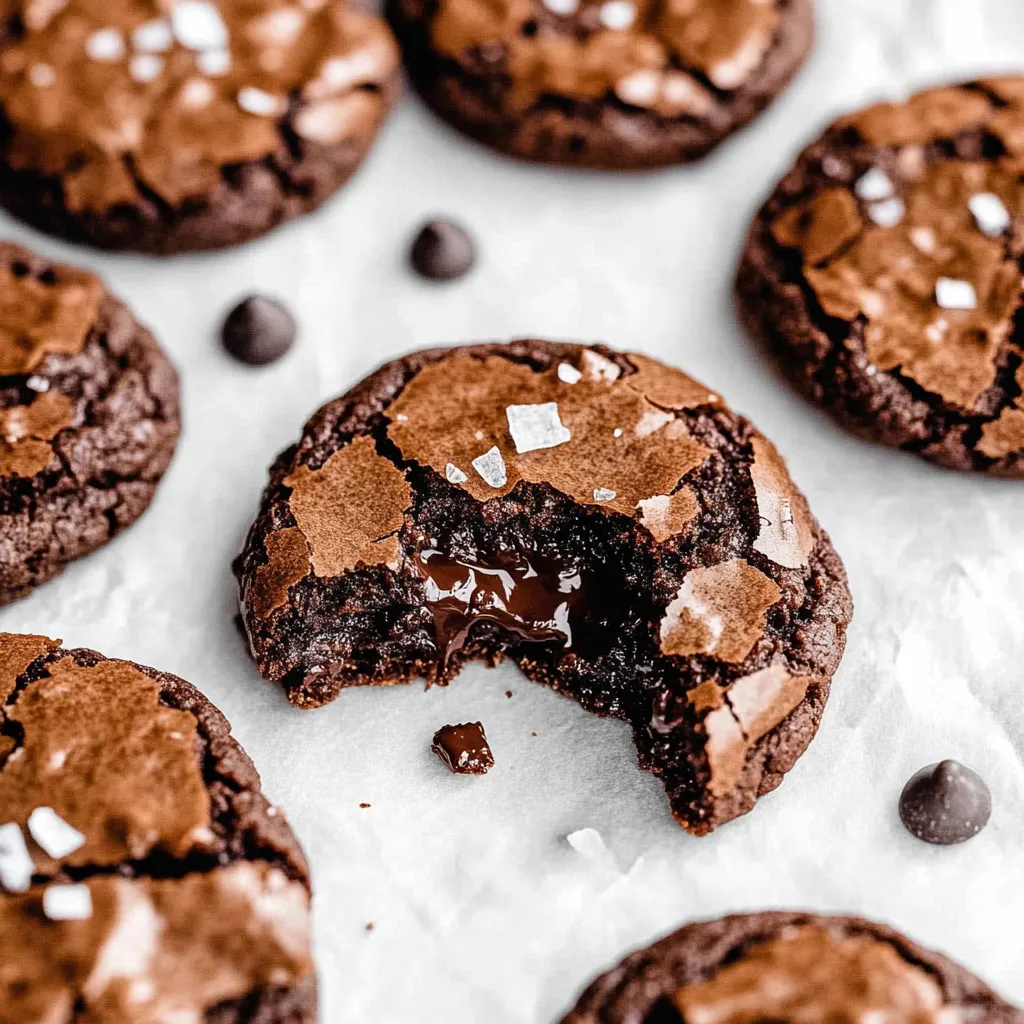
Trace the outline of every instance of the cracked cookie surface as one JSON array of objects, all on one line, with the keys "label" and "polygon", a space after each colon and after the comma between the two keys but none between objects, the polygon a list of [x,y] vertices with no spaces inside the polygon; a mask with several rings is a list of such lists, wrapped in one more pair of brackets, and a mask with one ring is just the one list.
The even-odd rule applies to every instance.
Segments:
[{"label": "cracked cookie surface", "polygon": [[0,634],[0,1004],[5,1022],[185,1020],[215,1024],[314,1024],[317,991],[309,949],[309,878],[304,856],[283,817],[263,796],[255,767],[230,734],[228,722],[192,685],[176,677],[87,650],[63,650],[58,642],[42,636]]},{"label": "cracked cookie surface", "polygon": [[809,50],[813,34],[811,0],[677,0],[663,4],[640,0],[389,0],[388,11],[403,48],[405,63],[419,92],[441,116],[482,143],[524,159],[610,169],[651,167],[696,160],[755,117],[788,84]]},{"label": "cracked cookie surface", "polygon": [[757,797],[775,788],[814,736],[844,643],[852,605],[842,564],[771,443],[701,384],[653,359],[594,346],[523,341],[419,352],[386,365],[310,419],[298,444],[280,455],[236,568],[245,629],[262,674],[284,686],[291,702],[309,708],[334,700],[345,686],[451,680],[466,660],[513,660],[527,676],[578,700],[590,712],[622,718],[632,725],[641,767],[660,775],[679,823],[699,835],[751,809]]},{"label": "cracked cookie surface", "polygon": [[880,104],[838,120],[808,147],[756,217],[739,270],[736,291],[743,319],[776,355],[797,386],[849,428],[873,441],[912,452],[947,467],[1013,477],[1024,477],[1024,338],[1020,306],[1024,249],[1024,77],[978,81],[925,91],[900,104]]},{"label": "cracked cookie surface", "polygon": [[148,330],[139,325],[121,302],[106,292],[101,281],[89,272],[47,261],[21,247],[0,242],[0,604],[15,600],[59,573],[66,563],[99,548],[144,513],[173,455],[180,430],[178,379],[174,369]]},{"label": "cracked cookie surface", "polygon": [[590,985],[561,1024],[683,1024],[688,1021],[715,1021],[721,1024],[748,1024],[768,1020],[852,1022],[879,1019],[953,1024],[968,1020],[986,1024],[1022,1024],[1024,1016],[968,971],[940,954],[925,950],[891,928],[859,918],[775,911],[728,917],[691,924],[646,949],[635,952]]},{"label": "cracked cookie surface", "polygon": [[71,0],[1,0],[0,5],[0,205],[39,228],[68,239],[107,248],[170,253],[218,248],[246,241],[320,205],[356,171],[380,127],[397,92],[398,50],[384,21],[332,0]]}]

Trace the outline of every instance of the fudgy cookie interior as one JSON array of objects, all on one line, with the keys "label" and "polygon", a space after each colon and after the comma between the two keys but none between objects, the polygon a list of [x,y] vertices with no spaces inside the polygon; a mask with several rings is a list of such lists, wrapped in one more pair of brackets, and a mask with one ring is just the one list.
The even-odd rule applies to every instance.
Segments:
[{"label": "fudgy cookie interior", "polygon": [[237,564],[246,629],[262,673],[284,685],[293,704],[313,707],[334,699],[345,685],[402,683],[418,677],[445,684],[470,660],[512,660],[530,677],[578,700],[587,710],[632,723],[642,766],[662,775],[678,820],[697,833],[750,808],[759,793],[775,787],[814,734],[851,610],[841,564],[769,442],[701,385],[653,360],[576,346],[523,342],[426,353],[390,364],[312,419],[299,446],[284,452],[273,468],[263,508]]}]

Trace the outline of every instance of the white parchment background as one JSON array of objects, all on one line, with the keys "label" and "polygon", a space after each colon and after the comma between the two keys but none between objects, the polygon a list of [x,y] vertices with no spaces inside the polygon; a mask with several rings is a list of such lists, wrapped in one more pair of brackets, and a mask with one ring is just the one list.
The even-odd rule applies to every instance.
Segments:
[{"label": "white parchment background", "polygon": [[[310,854],[316,883],[316,933],[324,1024],[351,1022],[553,1022],[592,975],[631,949],[691,918],[778,905],[858,912],[890,921],[924,943],[943,949],[1024,1004],[1024,694],[1024,484],[957,476],[849,438],[790,391],[736,326],[730,304],[731,276],[745,227],[761,198],[819,127],[842,111],[907,88],[985,69],[1020,70],[1024,64],[1024,4],[1019,0],[821,0],[818,47],[797,82],[762,120],[696,168],[622,177],[563,172],[510,163],[463,141],[406,97],[359,177],[324,212],[236,252],[165,262],[72,250],[3,219],[3,233],[98,270],[156,331],[182,371],[187,433],[152,509],[133,530],[28,599],[0,613],[0,629],[42,632],[175,672],[195,682],[224,710]],[[228,566],[254,513],[268,463],[314,409],[383,361],[416,346],[523,335],[608,341],[664,358],[702,378],[776,441],[847,564],[857,605],[850,642],[819,737],[776,795],[708,839],[692,839],[671,821],[659,783],[636,769],[629,732],[503,669],[470,668],[449,688],[351,691],[325,710],[298,712],[258,676],[233,626],[234,590]],[[902,831],[894,805],[912,770],[949,755],[976,767],[991,784],[996,809],[989,829],[959,849],[929,848]],[[216,344],[217,323],[234,300],[255,288],[282,296],[301,318],[301,342],[283,363],[256,372],[229,361]],[[481,261],[471,278],[442,288],[416,281],[402,265],[410,233],[425,215],[457,215],[480,241]],[[484,779],[450,777],[427,749],[436,726],[479,717],[485,724],[499,763]],[[596,828],[611,853],[593,860],[567,844],[567,833]]]}]

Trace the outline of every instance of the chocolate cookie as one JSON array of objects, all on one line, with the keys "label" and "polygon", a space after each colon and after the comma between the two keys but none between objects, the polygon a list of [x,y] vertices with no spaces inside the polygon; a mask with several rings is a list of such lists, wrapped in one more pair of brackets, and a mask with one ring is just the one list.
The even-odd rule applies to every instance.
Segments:
[{"label": "chocolate cookie", "polygon": [[176,677],[85,650],[65,650],[47,637],[0,634],[0,1000],[4,1021],[194,1021],[209,1024],[315,1024],[316,986],[309,950],[309,878],[304,856],[283,818],[263,797],[255,767],[230,734],[228,722],[192,685]]},{"label": "chocolate cookie", "polygon": [[396,93],[398,50],[384,22],[332,0],[7,0],[0,4],[0,205],[32,224],[61,237],[106,248],[164,254],[218,248],[244,242],[320,205],[355,171],[375,136]]},{"label": "chocolate cookie", "polygon": [[859,434],[880,443],[910,451],[950,468],[1024,477],[1024,338],[1020,310],[1024,237],[1024,77],[985,80],[919,93],[903,104],[880,104],[837,121],[807,149],[756,217],[738,275],[738,306],[753,332],[768,344],[799,388]]},{"label": "chocolate cookie", "polygon": [[843,646],[852,606],[842,565],[771,443],[700,384],[651,358],[576,345],[523,341],[419,352],[386,365],[312,417],[299,442],[276,459],[259,514],[236,565],[245,626],[261,673],[284,686],[292,703],[309,708],[333,700],[345,686],[450,680],[467,660],[514,660],[526,675],[576,699],[589,711],[631,722],[642,767],[661,775],[678,821],[697,835],[751,809],[757,797],[775,788],[814,736]]},{"label": "chocolate cookie", "polygon": [[696,160],[757,115],[787,85],[808,52],[813,34],[811,0],[678,0],[665,4],[640,0],[389,0],[390,17],[402,44],[406,65],[419,92],[440,115],[474,138],[508,154],[533,160],[609,169],[643,168]]},{"label": "chocolate cookie", "polygon": [[692,924],[629,957],[590,986],[561,1024],[676,1024],[711,1021],[721,1024],[752,1024],[759,1021],[974,1021],[980,1024],[1024,1024],[1024,1014],[1006,1003],[971,973],[937,953],[926,951],[889,927],[852,917],[836,917],[790,912],[764,912]]},{"label": "chocolate cookie", "polygon": [[96,550],[142,515],[171,459],[180,430],[178,384],[176,372],[148,330],[138,324],[123,304],[106,292],[100,279],[83,270],[49,262],[18,246],[0,242],[0,605],[14,600],[59,573],[67,562]]}]

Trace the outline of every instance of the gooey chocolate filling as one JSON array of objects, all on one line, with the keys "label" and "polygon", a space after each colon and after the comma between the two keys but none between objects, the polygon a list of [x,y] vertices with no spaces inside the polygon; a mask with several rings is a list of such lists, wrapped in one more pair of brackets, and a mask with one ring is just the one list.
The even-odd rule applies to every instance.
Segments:
[{"label": "gooey chocolate filling", "polygon": [[448,664],[451,658],[465,646],[475,625],[491,622],[524,641],[554,644],[575,652],[590,644],[597,610],[592,573],[572,563],[532,551],[529,557],[513,552],[503,552],[480,559],[455,558],[432,546],[418,549],[414,563],[424,582],[426,604],[435,622],[436,642],[440,657],[439,674]]}]

